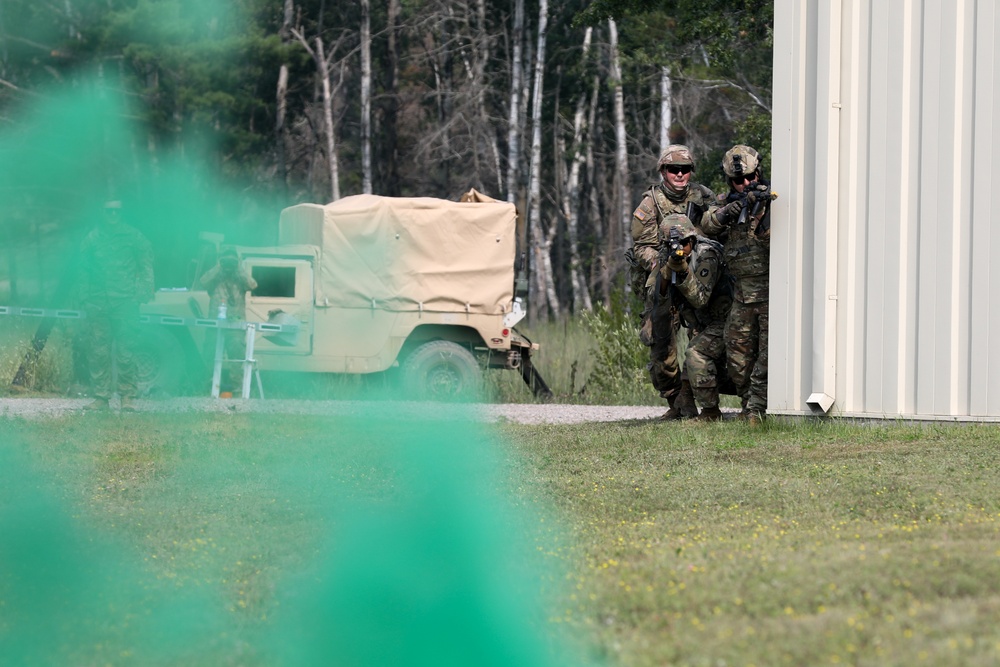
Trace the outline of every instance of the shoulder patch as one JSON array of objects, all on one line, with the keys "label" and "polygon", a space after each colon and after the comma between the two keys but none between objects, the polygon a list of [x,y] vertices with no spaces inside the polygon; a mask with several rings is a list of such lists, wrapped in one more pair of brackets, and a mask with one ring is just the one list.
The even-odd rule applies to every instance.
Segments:
[{"label": "shoulder patch", "polygon": [[646,220],[653,212],[651,203],[646,196],[633,213],[633,217],[641,222]]},{"label": "shoulder patch", "polygon": [[708,268],[702,268],[700,272],[699,271],[699,276],[702,278],[706,278],[709,274],[710,272]]}]

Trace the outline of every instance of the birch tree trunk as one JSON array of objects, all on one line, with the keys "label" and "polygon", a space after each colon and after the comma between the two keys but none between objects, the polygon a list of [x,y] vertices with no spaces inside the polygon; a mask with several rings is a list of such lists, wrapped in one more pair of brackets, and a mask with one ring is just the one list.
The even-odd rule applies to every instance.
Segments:
[{"label": "birch tree trunk", "polygon": [[516,194],[519,177],[519,152],[521,95],[522,59],[522,45],[524,37],[524,0],[515,0],[514,22],[511,35],[512,47],[510,104],[508,118],[508,152],[507,175],[507,202],[516,204]]},{"label": "birch tree trunk", "polygon": [[661,153],[671,143],[669,133],[670,128],[672,124],[672,88],[671,71],[669,67],[664,66],[661,70],[660,91],[661,95],[660,132],[660,147]]},{"label": "birch tree trunk", "polygon": [[389,0],[387,18],[387,57],[384,86],[385,91],[384,112],[381,125],[381,132],[384,158],[381,166],[384,176],[382,180],[383,192],[390,196],[399,196],[401,191],[398,166],[398,134],[397,123],[399,104],[397,89],[399,58],[397,39],[399,17],[401,10],[400,0]]},{"label": "birch tree trunk", "polygon": [[321,78],[327,153],[332,201],[337,201],[340,197],[338,162],[336,148],[335,128],[332,105],[332,97],[330,83],[330,72],[322,38],[318,36],[315,38],[317,61],[321,66]]},{"label": "birch tree trunk", "polygon": [[[277,149],[278,170],[283,190],[287,189],[288,173],[286,150],[286,133],[287,95],[289,71],[287,63],[282,63],[279,72],[276,95],[276,121],[275,126]],[[285,0],[282,25],[279,31],[279,36],[283,44],[287,44],[290,39],[290,33],[294,12],[294,0]]]},{"label": "birch tree trunk", "polygon": [[[587,123],[588,139],[586,143],[586,155],[585,159],[588,187],[590,216],[593,229],[599,232],[599,237],[607,239],[612,236],[611,230],[614,226],[608,219],[601,207],[601,198],[598,187],[597,168],[593,147],[595,142],[594,137],[598,135],[597,119],[600,85],[600,75],[595,75],[593,82]],[[607,243],[596,258],[595,266],[592,270],[592,282],[595,286],[599,284],[601,289],[602,301],[606,304],[610,304],[610,275],[608,270],[607,251]]]},{"label": "birch tree trunk", "polygon": [[[580,187],[579,178],[581,167],[585,159],[583,148],[583,137],[587,96],[585,91],[578,98],[574,116],[573,131],[573,159],[567,178],[566,186],[563,190],[563,210],[566,221],[570,255],[570,280],[572,291],[574,313],[592,309],[590,294],[581,269],[578,245],[578,233],[580,202]],[[593,27],[587,27],[585,34],[581,60],[586,62],[592,39]]]},{"label": "birch tree trunk", "polygon": [[[541,115],[543,96],[545,52],[547,25],[548,0],[540,0],[537,47],[535,57],[533,95],[531,109],[532,137],[529,173],[529,234],[533,248],[531,254],[535,261],[532,270],[532,281],[535,287],[535,294],[530,305],[536,317],[541,314],[546,304],[554,315],[559,316],[562,310],[555,289],[551,258],[552,235],[547,233],[543,225],[541,217],[540,172],[541,168],[542,120]],[[543,293],[546,299],[545,303],[540,303]]]},{"label": "birch tree trunk", "polygon": [[328,56],[325,52],[325,47],[322,37],[318,36],[314,39],[315,49],[311,47],[301,32],[296,29],[292,29],[292,33],[314,60],[320,77],[323,108],[323,117],[330,188],[332,201],[339,200],[340,196],[338,159],[336,149],[335,126],[333,111],[330,77],[332,69],[332,59],[335,51]]},{"label": "birch tree trunk", "polygon": [[[609,23],[609,42],[611,62],[610,83],[614,92],[614,116],[616,143],[615,160],[618,210],[620,214],[621,227],[609,236],[609,267],[612,275],[616,272],[620,264],[619,259],[624,251],[631,243],[631,202],[629,196],[627,141],[625,125],[623,91],[616,22],[612,19]],[[614,240],[616,235],[622,244]]]},{"label": "birch tree trunk", "polygon": [[492,43],[493,37],[488,33],[486,0],[476,0],[476,14],[480,31],[477,58],[474,70],[473,83],[476,88],[477,104],[482,128],[487,130],[485,138],[490,148],[493,159],[498,197],[503,191],[503,177],[501,165],[500,152],[496,133],[488,130],[492,128],[493,124],[487,104],[486,95],[488,87],[485,74],[487,64],[491,57]]},{"label": "birch tree trunk", "polygon": [[361,0],[361,22],[360,41],[361,77],[361,112],[362,186],[363,193],[372,194],[372,187],[371,104],[372,73],[371,54],[370,15],[370,5],[369,0]]}]

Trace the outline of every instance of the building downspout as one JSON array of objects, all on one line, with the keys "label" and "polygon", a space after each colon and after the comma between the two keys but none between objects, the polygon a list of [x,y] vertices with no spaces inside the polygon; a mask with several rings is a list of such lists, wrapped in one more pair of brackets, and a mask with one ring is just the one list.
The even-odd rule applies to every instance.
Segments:
[{"label": "building downspout", "polygon": [[[817,165],[825,165],[825,170],[817,170],[817,194],[814,220],[816,224],[813,251],[815,274],[813,297],[813,323],[814,341],[812,357],[812,392],[806,402],[814,415],[826,415],[836,402],[837,361],[838,251],[841,148],[841,68],[843,0],[829,0],[819,4],[821,13],[818,19],[818,73],[825,73],[826,87],[818,86],[817,101],[817,125],[825,130],[825,143],[817,148]],[[822,61],[823,54],[828,54],[827,61]]]}]

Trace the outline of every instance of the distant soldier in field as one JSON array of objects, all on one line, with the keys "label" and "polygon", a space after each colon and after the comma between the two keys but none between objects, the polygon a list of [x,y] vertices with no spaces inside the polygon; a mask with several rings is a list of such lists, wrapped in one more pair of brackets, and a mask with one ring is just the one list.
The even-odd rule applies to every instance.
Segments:
[{"label": "distant soldier in field", "polygon": [[627,260],[634,265],[632,288],[645,299],[640,338],[650,349],[649,371],[653,386],[671,407],[662,419],[673,420],[698,416],[689,382],[682,378],[677,359],[677,335],[680,328],[674,294],[670,283],[659,277],[659,256],[664,240],[660,231],[661,222],[671,214],[684,214],[697,226],[713,200],[713,192],[705,186],[690,182],[696,166],[688,146],[673,144],[663,151],[656,166],[663,180],[649,189],[634,212],[631,229],[634,246],[627,253]]},{"label": "distant soldier in field", "polygon": [[[220,309],[224,309],[224,319],[235,321],[246,320],[246,293],[256,288],[257,284],[241,264],[236,248],[226,247],[220,251],[217,263],[200,278],[200,283],[210,295],[209,317],[219,317]],[[224,329],[223,334],[225,357],[231,361],[246,359],[246,332],[239,329]],[[232,391],[234,387],[242,385],[242,369],[233,363],[226,364],[221,387],[223,391]],[[211,335],[206,338],[206,353],[214,356],[216,337]]]},{"label": "distant soldier in field", "polygon": [[757,425],[766,418],[768,368],[770,203],[773,196],[761,170],[761,157],[752,147],[737,144],[725,154],[722,165],[730,186],[729,194],[721,197],[704,220],[703,230],[711,237],[725,236],[724,251],[726,263],[734,278],[734,300],[727,323],[725,335],[729,372],[743,402],[741,418]]},{"label": "distant soldier in field", "polygon": [[[690,381],[695,400],[702,410],[695,421],[717,421],[723,417],[719,407],[720,385],[729,386],[726,368],[725,326],[732,302],[732,278],[725,267],[722,244],[700,235],[685,214],[670,214],[661,222],[661,235],[667,239],[667,245],[661,253],[660,269],[661,279],[674,285],[683,302],[677,305],[682,323],[689,328],[689,340],[684,363],[684,377]],[[730,387],[726,393],[734,393]]]},{"label": "distant soldier in field", "polygon": [[95,398],[85,409],[107,409],[114,389],[112,385],[113,363],[117,365],[117,391],[121,399],[121,410],[134,411],[133,400],[137,394],[137,377],[135,351],[140,336],[139,305],[152,299],[154,291],[152,248],[148,240],[137,230],[121,221],[121,201],[109,201],[105,205],[103,218],[83,241],[80,257],[81,269],[79,289],[89,337],[88,361],[92,391]]}]

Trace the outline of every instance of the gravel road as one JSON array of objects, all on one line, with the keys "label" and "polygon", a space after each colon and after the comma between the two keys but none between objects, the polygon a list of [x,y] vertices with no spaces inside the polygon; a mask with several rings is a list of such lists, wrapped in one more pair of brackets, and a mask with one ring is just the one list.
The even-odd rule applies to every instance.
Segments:
[{"label": "gravel road", "polygon": [[[390,413],[402,416],[422,417],[426,416],[462,418],[491,423],[503,422],[525,424],[563,424],[655,419],[665,412],[667,406],[602,406],[559,404],[483,404],[455,405],[416,402],[378,403],[380,414]],[[356,401],[321,401],[276,399],[258,400],[195,398],[175,398],[160,400],[137,400],[136,405],[139,412],[162,413],[198,412],[300,414],[329,415],[364,415],[372,408],[372,403]],[[68,398],[0,398],[0,418],[23,418],[34,419],[79,414],[90,399]]]}]

